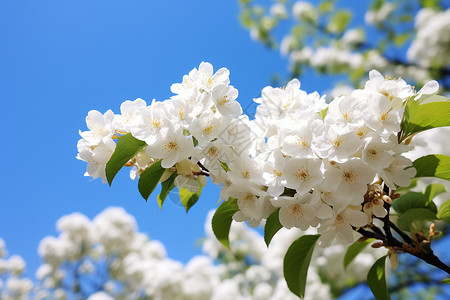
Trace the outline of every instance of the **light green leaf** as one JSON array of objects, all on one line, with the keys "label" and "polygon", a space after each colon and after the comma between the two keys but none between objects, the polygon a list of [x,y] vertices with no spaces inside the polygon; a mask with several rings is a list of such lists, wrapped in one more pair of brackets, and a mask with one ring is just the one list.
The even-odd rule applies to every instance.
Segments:
[{"label": "light green leaf", "polygon": [[223,162],[220,160],[218,160],[220,164],[220,165],[222,168],[223,169],[227,172],[231,171],[231,170],[228,165],[224,162]]},{"label": "light green leaf", "polygon": [[410,35],[407,31],[406,33],[398,34],[394,37],[394,41],[395,45],[400,46],[401,46],[409,39]]},{"label": "light green leaf", "polygon": [[161,209],[164,202],[164,201],[169,193],[175,186],[174,182],[175,178],[179,175],[175,172],[171,174],[171,175],[168,179],[161,183],[161,191],[157,198],[158,204],[161,211]]},{"label": "light green leaf", "polygon": [[442,193],[446,192],[446,188],[441,184],[431,184],[426,187],[425,194],[428,199],[429,203],[430,202],[434,199],[433,198]]},{"label": "light green leaf", "polygon": [[280,209],[278,209],[275,211],[267,218],[264,230],[264,239],[267,246],[269,246],[270,242],[275,234],[283,227],[280,222],[279,219],[279,213]]},{"label": "light green leaf", "polygon": [[450,180],[450,157],[443,155],[428,155],[419,158],[413,162],[413,167],[417,170],[416,177],[435,177],[447,180]]},{"label": "light green leaf", "polygon": [[352,17],[352,12],[348,10],[342,10],[337,12],[336,12],[331,18],[327,27],[327,28],[330,32],[341,33],[346,29]]},{"label": "light green leaf", "polygon": [[441,282],[441,283],[446,284],[450,284],[450,278],[446,278],[447,279],[443,279]]},{"label": "light green leaf", "polygon": [[179,194],[180,200],[185,208],[187,213],[191,207],[197,202],[200,197],[203,187],[203,186],[200,180],[196,180],[200,183],[200,188],[195,192],[194,193],[187,189],[183,188],[179,188]]},{"label": "light green leaf", "polygon": [[229,241],[229,233],[231,225],[233,219],[232,218],[235,213],[239,210],[237,203],[237,199],[233,198],[229,198],[228,200],[223,202],[218,208],[215,212],[212,221],[212,225],[213,231],[216,237],[225,247],[230,248]]},{"label": "light green leaf", "polygon": [[321,115],[322,120],[324,119],[327,114],[328,110],[328,107],[324,109],[319,112],[320,117]]},{"label": "light green leaf", "polygon": [[437,216],[440,220],[444,220],[450,223],[450,199],[446,201],[440,206],[439,211],[438,210]]},{"label": "light green leaf", "polygon": [[411,209],[420,208],[427,208],[433,210],[435,213],[437,209],[435,204],[425,195],[421,193],[415,192],[408,192],[393,201],[392,206],[395,210],[397,212],[401,214]]},{"label": "light green leaf", "polygon": [[389,293],[387,288],[385,272],[385,264],[386,256],[383,256],[375,262],[371,268],[368,273],[367,279],[367,283],[373,294],[377,300],[389,300],[390,298]]},{"label": "light green leaf", "polygon": [[411,209],[400,215],[397,222],[399,227],[403,230],[407,231],[411,231],[411,227],[419,225],[427,221],[433,221],[437,219],[436,215],[432,210],[424,208],[414,208],[416,209]]},{"label": "light green leaf", "polygon": [[409,101],[406,106],[403,119],[401,124],[402,134],[402,141],[413,134],[437,127],[450,126],[450,101],[446,97],[432,95],[431,97],[423,97],[423,99]]},{"label": "light green leaf", "polygon": [[305,294],[307,275],[308,268],[310,263],[315,244],[320,235],[304,235],[293,242],[287,251],[284,258],[283,269],[285,278],[288,286],[291,291],[292,292],[301,298],[303,298]]},{"label": "light green leaf", "polygon": [[111,185],[114,178],[121,168],[141,150],[146,144],[145,142],[137,139],[132,136],[130,132],[128,134],[121,136],[118,140],[115,150],[113,154],[107,163],[105,169],[106,175],[109,185]]},{"label": "light green leaf", "polygon": [[344,268],[347,268],[349,264],[353,261],[355,257],[365,249],[373,240],[375,239],[371,238],[364,241],[357,241],[350,245],[347,250],[344,257]]},{"label": "light green leaf", "polygon": [[158,184],[165,170],[161,165],[161,159],[153,164],[143,172],[141,173],[140,178],[138,184],[138,188],[143,198],[147,200],[150,195],[154,190]]}]

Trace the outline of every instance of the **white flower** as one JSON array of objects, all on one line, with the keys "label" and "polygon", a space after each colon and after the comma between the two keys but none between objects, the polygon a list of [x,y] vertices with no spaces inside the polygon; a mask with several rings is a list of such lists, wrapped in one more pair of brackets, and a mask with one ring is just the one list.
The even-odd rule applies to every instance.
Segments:
[{"label": "white flower", "polygon": [[364,213],[357,209],[349,207],[337,213],[336,216],[325,223],[318,230],[321,235],[319,239],[319,245],[323,247],[329,246],[335,237],[337,237],[347,244],[352,243],[354,239],[352,226],[355,227],[362,227],[368,223],[368,216]]},{"label": "white flower", "polygon": [[351,131],[343,134],[339,134],[335,128],[330,126],[326,134],[319,136],[313,140],[312,145],[313,148],[319,157],[323,158],[327,158],[331,161],[344,162],[349,159],[352,155],[356,153],[362,145],[362,142],[355,132]]},{"label": "white flower", "polygon": [[412,165],[412,161],[409,159],[400,155],[395,155],[393,160],[389,166],[380,172],[380,176],[388,187],[394,190],[396,189],[396,185],[399,186],[409,186],[411,180],[416,174],[416,169]]},{"label": "white flower", "polygon": [[362,203],[363,197],[367,190],[367,185],[373,181],[375,173],[369,166],[357,158],[351,158],[347,162],[337,165],[336,167],[328,168],[325,173],[325,180],[322,187],[324,191],[334,191],[340,194],[348,200],[347,204],[357,204]]},{"label": "white flower", "polygon": [[189,129],[190,133],[198,140],[200,147],[204,146],[216,138],[226,129],[227,123],[227,119],[222,116],[218,113],[210,111],[203,113],[198,117],[190,124]]},{"label": "white flower", "polygon": [[109,110],[103,115],[99,112],[95,110],[90,110],[86,119],[86,123],[90,131],[79,132],[81,136],[85,141],[86,145],[91,146],[95,146],[102,142],[106,142],[107,140],[111,138],[114,133],[114,129],[115,123],[114,124],[115,117],[113,111]]},{"label": "white flower", "polygon": [[363,126],[363,121],[362,114],[363,108],[361,108],[362,104],[359,100],[350,96],[345,97],[340,97],[335,99],[330,103],[328,111],[324,121],[328,126],[335,126],[339,132],[344,133],[354,131],[354,129]]},{"label": "white flower", "polygon": [[270,202],[276,207],[281,207],[279,214],[279,220],[281,224],[285,227],[289,229],[293,227],[297,227],[304,231],[308,229],[314,219],[316,215],[315,210],[310,203],[312,195],[308,193],[302,196],[298,194],[294,197],[278,197]]},{"label": "white flower", "polygon": [[184,136],[180,128],[178,130],[173,128],[167,127],[168,130],[165,133],[161,135],[160,140],[155,141],[153,144],[147,146],[145,150],[149,156],[159,159],[162,159],[161,166],[165,168],[170,168],[176,163],[181,161],[191,156],[194,151],[194,147],[192,137],[188,136]]},{"label": "white flower", "polygon": [[135,125],[130,127],[130,131],[134,137],[140,140],[145,141],[149,145],[161,140],[161,137],[167,134],[168,128],[172,123],[167,119],[166,114],[167,103],[154,101],[152,104],[145,109],[140,110],[137,112]]},{"label": "white flower", "polygon": [[267,191],[271,196],[275,197],[281,195],[283,192],[286,181],[282,177],[285,166],[286,161],[279,150],[273,152],[267,161],[262,162],[262,169],[263,173],[262,176],[263,180],[261,183],[268,187]]},{"label": "white flower", "polygon": [[216,107],[222,115],[232,117],[236,117],[242,114],[242,109],[240,105],[236,100],[238,96],[238,91],[234,87],[224,84],[219,84],[213,88],[212,93],[212,101],[215,103]]},{"label": "white flower", "polygon": [[105,140],[105,143],[101,142],[94,149],[90,148],[84,139],[79,140],[77,147],[79,152],[76,158],[85,161],[88,163],[87,170],[84,176],[90,176],[94,179],[98,178],[98,177],[102,178],[102,182],[106,184],[107,178],[106,180],[105,168],[107,163],[111,157],[115,149],[116,145],[114,141],[110,138]]},{"label": "white flower", "polygon": [[389,148],[388,143],[383,143],[380,137],[375,134],[371,134],[368,139],[368,141],[365,146],[362,152],[362,160],[368,164],[371,168],[377,172],[380,172],[383,168],[387,168],[393,160],[393,156],[388,152]]},{"label": "white flower", "polygon": [[116,116],[117,123],[116,127],[117,131],[122,132],[130,132],[130,126],[132,126],[137,122],[136,117],[136,113],[141,110],[144,110],[147,106],[146,102],[140,98],[133,101],[127,100],[121,104],[120,108],[121,112],[121,115]]},{"label": "white flower", "polygon": [[295,158],[291,158],[287,164],[283,173],[282,177],[286,182],[286,187],[294,189],[300,194],[304,194],[308,192],[313,188],[317,186],[322,183],[323,179],[323,175],[321,169],[321,165],[322,163],[320,159]]}]

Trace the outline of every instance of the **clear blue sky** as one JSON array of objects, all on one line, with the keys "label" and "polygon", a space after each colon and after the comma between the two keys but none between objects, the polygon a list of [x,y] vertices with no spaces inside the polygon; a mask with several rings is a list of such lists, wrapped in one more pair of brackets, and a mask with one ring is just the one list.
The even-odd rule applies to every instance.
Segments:
[{"label": "clear blue sky", "polygon": [[[141,231],[164,243],[171,258],[187,262],[191,256],[202,252],[195,242],[204,235],[204,222],[207,211],[216,207],[219,189],[209,184],[199,202],[187,215],[183,209],[167,201],[160,213],[154,194],[147,203],[140,197],[136,183],[130,180],[127,172],[121,172],[111,187],[83,176],[87,164],[75,159],[79,128],[86,131],[85,117],[91,108],[102,112],[111,109],[118,114],[121,102],[138,98],[163,100],[171,97],[170,84],[181,81],[182,77],[202,61],[210,61],[215,68],[226,67],[231,71],[231,82],[239,91],[239,100],[245,108],[269,81],[275,72],[286,75],[287,61],[249,38],[249,33],[239,25],[237,1],[156,1],[142,0],[124,1],[102,0],[91,1],[35,0],[0,1],[0,101],[1,107],[0,170],[0,237],[4,239],[10,253],[19,254],[27,261],[28,275],[33,277],[40,260],[37,253],[38,242],[47,235],[56,235],[55,222],[63,215],[79,211],[91,218],[109,206],[122,206],[136,218]],[[329,90],[333,83],[316,77],[302,78],[302,88],[309,92]]]}]

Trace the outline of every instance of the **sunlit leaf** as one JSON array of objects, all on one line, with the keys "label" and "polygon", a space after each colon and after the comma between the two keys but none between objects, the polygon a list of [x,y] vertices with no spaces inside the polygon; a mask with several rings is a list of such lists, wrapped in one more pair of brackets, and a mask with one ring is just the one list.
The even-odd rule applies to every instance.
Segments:
[{"label": "sunlit leaf", "polygon": [[385,272],[385,264],[386,256],[383,256],[375,262],[368,272],[367,283],[373,294],[377,300],[389,300],[390,298],[389,293],[387,288]]},{"label": "sunlit leaf", "polygon": [[450,223],[450,199],[446,201],[440,206],[439,211],[438,210],[437,216],[440,220],[444,220]]},{"label": "sunlit leaf", "polygon": [[406,104],[403,120],[401,124],[402,134],[402,141],[413,134],[437,127],[450,126],[450,102],[446,97],[432,95],[431,97],[423,97],[423,99],[415,100],[411,100]]},{"label": "sunlit leaf", "polygon": [[417,170],[416,177],[435,177],[447,180],[450,180],[450,157],[443,155],[428,155],[419,158],[413,162],[413,167]]},{"label": "sunlit leaf", "polygon": [[121,168],[141,150],[146,144],[145,142],[137,139],[132,136],[130,132],[127,134],[122,136],[118,139],[117,144],[115,150],[113,154],[107,163],[105,169],[106,175],[109,185],[111,185],[114,178]]},{"label": "sunlit leaf", "polygon": [[189,189],[183,188],[179,188],[179,195],[181,203],[182,203],[186,210],[186,212],[197,202],[200,197],[203,187],[203,186],[200,180],[198,178],[197,182],[198,181],[200,185],[200,187],[197,191],[193,192],[192,193]]}]

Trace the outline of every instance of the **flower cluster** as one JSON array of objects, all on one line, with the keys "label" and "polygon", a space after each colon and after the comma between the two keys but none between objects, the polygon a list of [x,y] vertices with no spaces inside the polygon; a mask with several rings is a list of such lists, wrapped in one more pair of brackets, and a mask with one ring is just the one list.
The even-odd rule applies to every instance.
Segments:
[{"label": "flower cluster", "polygon": [[[116,207],[109,207],[99,214],[92,220],[79,213],[75,213],[61,217],[57,223],[57,228],[60,233],[58,237],[48,236],[40,242],[39,253],[43,261],[36,273],[37,282],[17,277],[23,271],[25,263],[17,256],[12,256],[7,260],[0,259],[0,276],[5,273],[5,267],[13,275],[4,283],[0,281],[0,299],[72,299],[81,296],[90,300],[135,299],[147,298],[188,300],[193,299],[299,299],[290,292],[283,278],[283,256],[292,241],[303,233],[298,230],[282,230],[273,238],[277,240],[269,248],[265,247],[263,237],[242,223],[233,223],[230,232],[231,252],[215,239],[211,226],[212,210],[205,221],[206,238],[203,244],[204,255],[195,256],[185,264],[168,258],[163,244],[139,232],[135,219],[124,210]],[[314,252],[314,261],[309,268],[308,285],[308,294],[305,299],[330,299],[330,285],[341,290],[350,278],[359,282],[363,280],[370,266],[386,250],[368,248],[344,271],[342,263],[345,249],[342,244],[335,243],[330,247]],[[4,248],[3,243],[0,239],[0,256]],[[324,269],[330,274],[325,280]]]},{"label": "flower cluster", "polygon": [[[355,90],[348,96],[338,96],[329,104],[316,92],[308,94],[300,89],[300,82],[295,78],[283,88],[266,87],[255,102],[259,104],[253,120],[242,114],[242,108],[236,100],[238,93],[229,83],[229,71],[223,68],[214,73],[210,63],[201,63],[199,67],[183,77],[182,83],[172,85],[171,89],[176,95],[163,102],[154,101],[148,106],[144,100],[126,101],[121,105],[121,115],[90,111],[86,120],[89,131],[81,132],[82,139],[78,143],[78,158],[88,162],[87,175],[106,181],[105,166],[114,151],[116,138],[128,133],[147,144],[125,165],[134,167],[130,175],[134,179],[156,161],[161,161],[161,166],[177,174],[174,184],[194,192],[204,184],[205,176],[209,175],[214,183],[222,185],[221,199],[236,198],[239,209],[233,217],[237,221],[247,221],[255,227],[279,207],[279,220],[284,227],[305,229],[316,227],[321,234],[320,244],[327,246],[336,236],[348,243],[353,241],[353,229],[367,225],[373,216],[382,217],[387,214],[383,203],[391,201],[385,190],[409,185],[416,172],[411,161],[401,154],[411,149],[398,138],[406,102],[415,97],[435,93],[439,86],[434,80],[417,92],[402,79],[385,78],[378,71],[372,70],[363,89]],[[162,176],[161,183],[169,177]]]},{"label": "flower cluster", "polygon": [[27,278],[23,278],[22,276],[25,270],[25,262],[20,256],[16,255],[12,255],[8,257],[8,255],[4,241],[0,237],[0,299],[10,300],[11,299],[27,299],[33,287],[33,283]]}]

